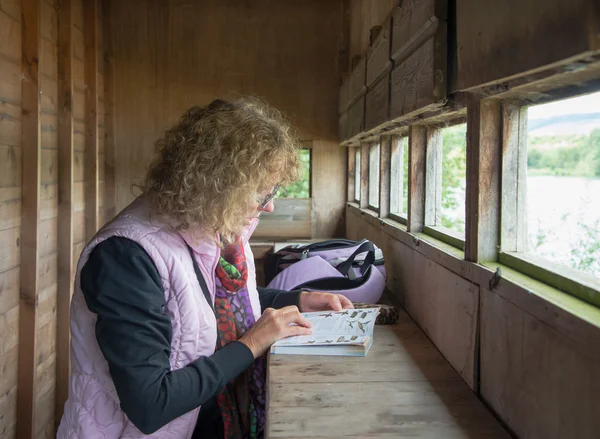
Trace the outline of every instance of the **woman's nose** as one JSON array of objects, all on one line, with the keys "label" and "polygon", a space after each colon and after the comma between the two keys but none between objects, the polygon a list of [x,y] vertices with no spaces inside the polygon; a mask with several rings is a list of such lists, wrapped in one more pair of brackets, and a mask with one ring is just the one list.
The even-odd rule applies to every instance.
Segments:
[{"label": "woman's nose", "polygon": [[272,200],[264,207],[259,206],[258,210],[261,211],[267,212],[268,213],[273,212],[274,208],[274,200]]}]

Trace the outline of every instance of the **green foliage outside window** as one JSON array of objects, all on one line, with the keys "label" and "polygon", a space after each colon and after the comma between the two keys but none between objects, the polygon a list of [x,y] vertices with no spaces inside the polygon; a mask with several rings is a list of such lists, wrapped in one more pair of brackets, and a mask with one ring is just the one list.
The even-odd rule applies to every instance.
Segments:
[{"label": "green foliage outside window", "polygon": [[462,124],[446,128],[442,131],[443,139],[442,182],[442,226],[462,232],[465,230],[465,204],[466,182],[466,124]]},{"label": "green foliage outside window", "polygon": [[310,198],[310,163],[311,153],[310,149],[303,149],[299,151],[300,165],[300,179],[279,191],[276,197],[295,198]]},{"label": "green foliage outside window", "polygon": [[594,177],[600,177],[600,129],[595,129],[589,135],[547,136],[530,136],[528,143],[528,170],[530,175],[544,175]]}]

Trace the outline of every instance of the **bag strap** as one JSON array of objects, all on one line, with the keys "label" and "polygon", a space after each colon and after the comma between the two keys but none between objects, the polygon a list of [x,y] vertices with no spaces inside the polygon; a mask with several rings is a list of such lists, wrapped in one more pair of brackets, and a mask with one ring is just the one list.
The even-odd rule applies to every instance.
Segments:
[{"label": "bag strap", "polygon": [[193,250],[190,246],[186,244],[190,253],[191,258],[193,263],[195,273],[202,290],[205,298],[212,310],[216,317],[217,315],[215,309],[204,278],[195,259]]},{"label": "bag strap", "polygon": [[375,263],[375,249],[374,244],[370,241],[366,241],[355,250],[355,251],[348,259],[337,266],[337,269],[342,275],[347,276],[350,269],[356,257],[361,253],[368,252],[363,264],[360,269],[361,274],[365,274],[366,270]]}]

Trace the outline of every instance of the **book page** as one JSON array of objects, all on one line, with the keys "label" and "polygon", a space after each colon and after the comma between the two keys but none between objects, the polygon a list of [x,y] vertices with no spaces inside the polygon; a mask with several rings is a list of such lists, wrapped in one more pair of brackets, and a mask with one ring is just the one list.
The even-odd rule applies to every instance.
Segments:
[{"label": "book page", "polygon": [[312,346],[325,345],[329,345],[333,344],[338,345],[363,345],[368,340],[369,336],[345,335],[334,336],[330,335],[312,335],[310,336],[301,336],[291,337],[281,340],[274,345],[279,346],[287,346],[292,345],[296,346],[303,345]]},{"label": "book page", "polygon": [[[319,343],[342,344],[351,344],[356,343],[359,336],[361,339],[360,343],[364,342],[364,336],[372,336],[376,319],[379,312],[379,308],[367,308],[363,309],[350,309],[336,312],[332,311],[312,312],[303,314],[312,324],[312,335],[289,337],[274,344],[277,345],[283,344],[288,345],[299,344],[299,345]],[[352,336],[356,337],[353,341]]]}]

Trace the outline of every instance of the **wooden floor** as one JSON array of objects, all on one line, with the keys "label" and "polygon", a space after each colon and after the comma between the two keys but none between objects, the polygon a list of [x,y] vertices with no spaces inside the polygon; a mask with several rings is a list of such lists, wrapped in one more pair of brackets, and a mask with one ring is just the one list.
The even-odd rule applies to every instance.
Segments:
[{"label": "wooden floor", "polygon": [[270,355],[268,371],[268,401],[266,438],[439,438],[443,439],[466,438],[506,438],[510,437],[424,334],[414,323],[406,313],[402,313],[397,325],[391,326],[377,326],[371,350],[366,358]]}]

